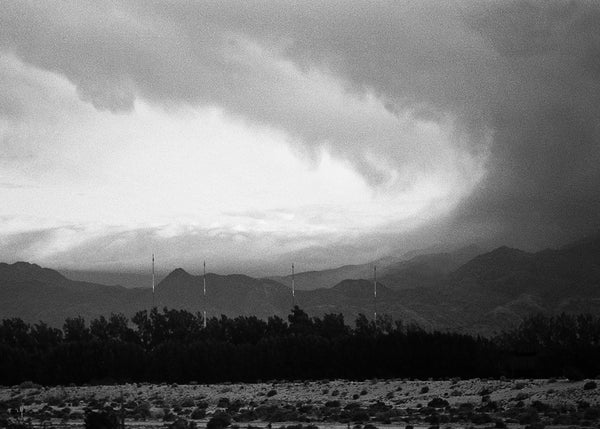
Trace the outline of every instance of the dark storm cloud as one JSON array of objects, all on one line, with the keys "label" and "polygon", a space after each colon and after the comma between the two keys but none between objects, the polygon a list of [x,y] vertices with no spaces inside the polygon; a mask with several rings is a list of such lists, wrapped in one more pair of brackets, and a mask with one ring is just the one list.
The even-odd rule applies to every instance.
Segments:
[{"label": "dark storm cloud", "polygon": [[516,2],[507,4],[500,3],[483,11],[470,22],[502,57],[504,65],[502,84],[488,106],[494,137],[488,175],[480,190],[461,207],[459,219],[479,223],[486,221],[498,224],[503,235],[521,245],[545,245],[548,241],[572,238],[598,229],[600,209],[600,127],[600,75],[596,65],[600,58],[600,5],[592,2],[570,2],[530,3]]},{"label": "dark storm cloud", "polygon": [[[310,150],[325,142],[331,152],[352,162],[374,185],[385,181],[385,174],[364,159],[364,146],[389,153],[400,169],[407,168],[412,143],[397,136],[397,127],[336,107],[328,92],[312,93],[289,87],[284,60],[310,77],[315,68],[341,79],[343,91],[359,98],[371,93],[383,100],[389,112],[399,116],[408,109],[413,117],[436,122],[449,115],[456,120],[460,137],[453,143],[476,156],[489,150],[486,177],[475,192],[458,207],[451,225],[458,230],[489,224],[484,230],[516,239],[544,241],[552,234],[563,236],[597,229],[600,215],[599,122],[600,111],[600,6],[593,1],[524,2],[442,2],[438,1],[368,2],[152,2],[66,2],[4,3],[0,21],[1,48],[36,66],[63,74],[77,86],[79,96],[99,109],[121,112],[133,110],[136,96],[162,104],[187,103],[218,106],[235,115],[288,131]],[[485,136],[491,134],[494,142],[488,147]]]}]

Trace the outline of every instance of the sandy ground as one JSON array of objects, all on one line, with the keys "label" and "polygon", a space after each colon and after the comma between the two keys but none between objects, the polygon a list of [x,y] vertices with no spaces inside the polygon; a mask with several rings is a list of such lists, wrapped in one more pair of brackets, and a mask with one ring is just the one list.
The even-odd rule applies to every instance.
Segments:
[{"label": "sandy ground", "polygon": [[[392,415],[392,421],[376,420],[372,413],[369,421],[379,427],[403,427],[410,423],[420,427],[437,426],[428,422],[426,415],[451,413],[468,403],[474,412],[487,413],[509,425],[519,423],[508,417],[512,410],[527,410],[539,405],[575,415],[576,411],[600,406],[600,388],[583,388],[588,381],[548,380],[483,380],[479,379],[457,380],[396,380],[281,382],[248,384],[180,385],[131,384],[107,386],[65,386],[47,387],[26,385],[0,388],[0,400],[5,416],[19,417],[22,410],[24,419],[30,418],[33,423],[47,420],[56,423],[81,425],[85,407],[100,409],[106,406],[119,410],[122,402],[129,411],[126,423],[132,426],[161,426],[171,424],[164,414],[189,419],[194,408],[206,406],[206,416],[196,420],[201,428],[218,409],[228,410],[234,418],[233,423],[245,428],[249,422],[231,411],[230,404],[237,403],[237,408],[248,410],[269,406],[299,410],[307,406],[320,412],[301,412],[309,418],[303,420],[325,427],[347,428],[349,423],[336,421],[336,417],[324,416],[323,410],[342,410],[358,406],[364,409],[382,408]],[[556,415],[559,411],[540,411],[540,421],[552,427],[550,416],[557,422]],[[134,417],[132,410],[139,404],[145,404],[150,413],[143,418]],[[461,421],[442,421],[438,426],[474,426]],[[433,409],[430,402],[436,397],[449,402]],[[585,423],[597,426],[599,418],[591,420],[589,411]],[[258,423],[253,426],[264,426],[265,420],[252,420]],[[274,422],[273,427],[282,426]]]}]

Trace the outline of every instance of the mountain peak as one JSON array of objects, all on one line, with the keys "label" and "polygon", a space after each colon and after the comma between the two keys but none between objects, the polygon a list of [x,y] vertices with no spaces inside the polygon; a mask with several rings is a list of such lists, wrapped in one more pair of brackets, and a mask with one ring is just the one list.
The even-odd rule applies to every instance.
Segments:
[{"label": "mountain peak", "polygon": [[189,273],[182,268],[177,268],[172,271],[172,272],[168,274],[165,280],[170,279],[179,279],[183,278],[192,277]]},{"label": "mountain peak", "polygon": [[511,259],[520,259],[532,255],[527,252],[516,248],[512,248],[507,246],[501,246],[487,253],[478,256],[474,259],[489,260],[493,260],[504,259],[502,260]]},{"label": "mountain peak", "polygon": [[29,281],[31,280],[54,284],[64,282],[62,281],[68,280],[58,272],[47,268],[43,268],[38,265],[27,262],[20,261],[12,264],[0,263],[0,277],[4,279],[10,279],[16,281]]}]

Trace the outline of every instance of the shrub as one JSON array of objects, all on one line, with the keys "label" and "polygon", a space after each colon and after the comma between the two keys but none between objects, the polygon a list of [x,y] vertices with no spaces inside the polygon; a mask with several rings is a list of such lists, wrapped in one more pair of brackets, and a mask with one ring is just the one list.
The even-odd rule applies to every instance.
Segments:
[{"label": "shrub", "polygon": [[534,423],[539,422],[539,416],[536,410],[532,408],[526,412],[519,415],[518,418],[519,424],[524,425],[529,425]]},{"label": "shrub", "polygon": [[428,407],[439,408],[443,408],[449,405],[448,401],[438,397],[435,397],[437,398],[433,398],[428,404]]},{"label": "shrub", "polygon": [[206,429],[223,429],[227,427],[231,424],[231,418],[226,412],[218,411],[210,418],[206,425]]},{"label": "shrub", "polygon": [[53,395],[48,397],[46,401],[48,405],[53,406],[59,407],[63,407],[65,406],[64,397],[63,395]]},{"label": "shrub", "polygon": [[192,412],[190,416],[190,418],[195,419],[201,419],[205,417],[206,415],[206,409],[204,408],[196,407]]},{"label": "shrub", "polygon": [[192,407],[195,405],[193,400],[191,398],[187,398],[183,400],[182,400],[180,404],[181,407],[188,407],[186,408]]},{"label": "shrub", "polygon": [[169,408],[164,408],[163,411],[164,413],[163,417],[163,421],[168,422],[172,422],[176,421],[177,417]]},{"label": "shrub", "polygon": [[369,421],[370,417],[367,411],[361,408],[357,408],[357,409],[352,410],[350,417],[353,422],[360,422]]},{"label": "shrub", "polygon": [[6,429],[30,429],[30,426],[26,425],[25,423],[10,419],[5,421],[7,422],[6,423],[2,422],[2,427],[6,427]]},{"label": "shrub", "polygon": [[25,381],[21,383],[17,386],[21,389],[38,389],[42,386],[31,381]]},{"label": "shrub", "polygon": [[196,427],[195,422],[189,422],[188,424],[188,421],[182,418],[179,418],[169,425],[169,429],[195,429]]},{"label": "shrub", "polygon": [[91,411],[87,412],[85,416],[84,423],[86,429],[117,429],[119,426],[119,419],[117,415],[114,411],[110,410],[106,410],[98,412]]},{"label": "shrub", "polygon": [[522,401],[528,399],[530,396],[531,395],[523,392],[520,393],[516,395],[515,400],[520,401]]},{"label": "shrub", "polygon": [[427,386],[423,386],[420,391],[421,394],[425,394],[429,392],[429,387]]},{"label": "shrub", "polygon": [[584,390],[592,390],[597,388],[597,383],[594,381],[589,381],[585,383],[583,387]]},{"label": "shrub", "polygon": [[492,422],[492,418],[486,413],[477,413],[472,416],[471,421],[473,423],[477,425],[481,425],[490,423]]},{"label": "shrub", "polygon": [[133,414],[138,418],[144,419],[152,417],[151,416],[151,410],[150,412],[151,407],[149,403],[147,402],[142,402],[138,404],[137,404],[133,410]]},{"label": "shrub", "polygon": [[229,398],[225,397],[223,397],[219,399],[217,405],[218,408],[226,408],[228,407],[230,402]]},{"label": "shrub", "polygon": [[505,429],[507,427],[505,422],[501,419],[496,419],[495,422],[495,428],[500,429]]}]

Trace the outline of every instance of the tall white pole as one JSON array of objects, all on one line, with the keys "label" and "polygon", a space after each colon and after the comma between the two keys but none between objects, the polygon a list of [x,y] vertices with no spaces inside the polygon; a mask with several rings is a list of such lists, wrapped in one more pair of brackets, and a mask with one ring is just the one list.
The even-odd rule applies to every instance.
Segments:
[{"label": "tall white pole", "polygon": [[373,269],[374,271],[374,317],[375,323],[377,320],[377,279],[376,266],[375,264]]},{"label": "tall white pole", "polygon": [[207,325],[206,314],[206,263],[204,260],[203,265],[203,292],[204,302],[203,321],[203,325],[205,329]]},{"label": "tall white pole", "polygon": [[292,291],[293,303],[294,307],[296,305],[295,296],[295,279],[294,264],[292,263],[292,283]]},{"label": "tall white pole", "polygon": [[153,252],[152,257],[152,308],[155,308],[155,257]]}]

